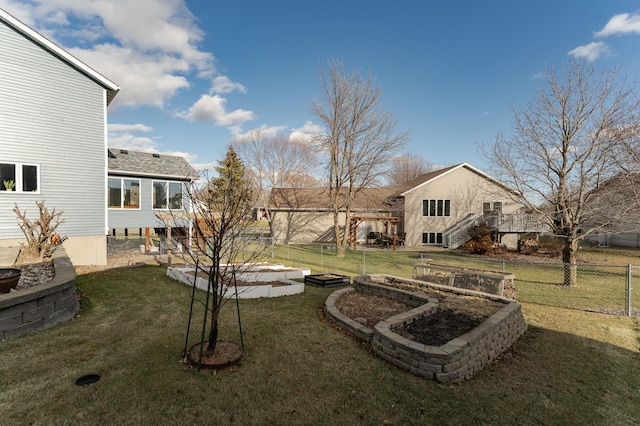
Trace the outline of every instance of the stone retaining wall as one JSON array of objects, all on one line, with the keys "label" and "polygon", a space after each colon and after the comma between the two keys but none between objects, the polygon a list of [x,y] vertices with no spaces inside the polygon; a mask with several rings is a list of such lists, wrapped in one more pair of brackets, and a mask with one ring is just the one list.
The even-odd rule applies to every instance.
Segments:
[{"label": "stone retaining wall", "polygon": [[78,311],[79,305],[76,294],[76,274],[72,264],[62,247],[58,247],[53,254],[53,260],[55,271],[55,276],[51,281],[26,289],[0,295],[0,340],[23,335],[50,327],[73,318]]},{"label": "stone retaining wall", "polygon": [[[423,377],[443,382],[460,382],[470,378],[514,344],[517,339],[525,332],[527,327],[522,314],[520,304],[515,301],[486,294],[437,285],[432,286],[440,291],[449,291],[454,294],[482,297],[503,302],[506,306],[473,329],[439,347],[425,345],[406,339],[395,332],[418,318],[428,315],[437,309],[438,303],[436,299],[428,298],[422,294],[376,283],[371,280],[376,278],[406,281],[410,284],[417,281],[385,276],[359,276],[354,279],[354,288],[341,289],[329,296],[325,304],[325,311],[329,319],[371,344],[372,350],[380,357],[401,368]],[[341,314],[335,306],[335,301],[344,291],[355,291],[355,289],[404,301],[412,306],[419,305],[409,311],[401,313],[378,323],[371,329]],[[421,286],[430,285],[420,281]]]},{"label": "stone retaining wall", "polygon": [[514,285],[515,275],[511,273],[460,267],[426,262],[414,265],[413,279],[435,283],[443,285],[482,292],[488,293],[512,299],[515,299],[515,287]]}]

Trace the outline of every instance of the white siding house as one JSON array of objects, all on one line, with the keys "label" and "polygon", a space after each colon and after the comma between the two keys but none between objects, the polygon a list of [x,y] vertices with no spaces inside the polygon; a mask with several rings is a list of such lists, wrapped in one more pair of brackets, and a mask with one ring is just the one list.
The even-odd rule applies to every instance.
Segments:
[{"label": "white siding house", "polygon": [[[31,217],[37,217],[36,201],[44,200],[48,208],[63,212],[65,222],[57,230],[60,235],[68,237],[64,244],[67,253],[74,264],[106,264],[106,236],[107,230],[106,185],[107,173],[106,108],[119,90],[118,86],[12,16],[0,9],[0,106],[0,246],[17,245],[24,239],[12,209],[16,204]],[[15,182],[14,190],[6,190],[1,183],[6,180]]]}]

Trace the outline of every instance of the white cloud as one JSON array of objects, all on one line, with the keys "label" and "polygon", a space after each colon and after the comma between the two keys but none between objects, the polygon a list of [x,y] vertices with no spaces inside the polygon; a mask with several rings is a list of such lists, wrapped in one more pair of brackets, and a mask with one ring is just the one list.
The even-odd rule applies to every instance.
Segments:
[{"label": "white cloud", "polygon": [[187,161],[192,162],[198,157],[194,154],[181,151],[161,151],[159,142],[157,137],[137,136],[136,133],[148,133],[153,131],[152,127],[141,123],[133,124],[114,123],[108,125],[108,144],[109,148],[120,149],[126,149],[134,151],[157,153],[168,155],[175,155],[184,157]]},{"label": "white cloud", "polygon": [[572,56],[579,58],[583,58],[590,62],[592,62],[604,55],[607,55],[611,53],[608,45],[604,42],[592,42],[586,45],[579,46],[572,50],[567,53]]},{"label": "white cloud", "polygon": [[131,124],[113,123],[108,125],[108,131],[111,132],[150,132],[153,130],[150,126],[142,124]]},{"label": "white cloud", "polygon": [[125,48],[111,44],[103,44],[94,47],[90,50],[80,49],[67,49],[73,54],[119,85],[121,90],[112,103],[114,109],[124,105],[134,107],[144,105],[154,106],[160,108],[181,89],[189,87],[190,83],[186,77],[178,73],[189,70],[189,64],[182,58],[163,55],[149,55],[129,48]]},{"label": "white cloud", "polygon": [[154,138],[146,137],[140,137],[128,132],[120,133],[113,133],[109,132],[108,137],[108,145],[110,148],[123,149],[130,149],[135,151],[152,152],[159,152],[158,148],[159,144]]},{"label": "white cloud", "polygon": [[289,140],[293,141],[304,142],[310,142],[314,137],[322,132],[322,127],[313,123],[310,121],[306,121],[302,127],[293,129],[292,130],[289,136]]},{"label": "white cloud", "polygon": [[286,126],[269,126],[264,124],[256,128],[251,129],[245,133],[242,133],[242,129],[240,127],[236,127],[231,129],[232,137],[233,142],[243,142],[252,140],[254,137],[258,137],[262,139],[266,139],[274,137],[282,133],[286,128]]},{"label": "white cloud", "polygon": [[178,113],[177,115],[190,121],[203,122],[213,122],[218,126],[236,126],[248,121],[253,120],[254,116],[253,112],[240,109],[231,112],[227,112],[225,107],[226,99],[216,95],[212,96],[208,95],[202,95],[200,99],[188,109],[188,111]]},{"label": "white cloud", "polygon": [[619,34],[630,34],[635,33],[640,34],[640,14],[636,13],[634,14],[622,13],[612,17],[602,29],[594,34],[595,37],[604,37]]},{"label": "white cloud", "polygon": [[246,93],[246,88],[242,84],[233,82],[226,76],[219,76],[213,79],[211,91],[213,93],[219,93],[223,94],[227,93],[231,93],[237,90],[242,93]]},{"label": "white cloud", "polygon": [[111,109],[125,105],[133,107],[150,106],[161,108],[181,90],[191,86],[189,78],[196,76],[209,78],[216,73],[213,54],[199,50],[198,44],[202,41],[204,34],[183,0],[94,0],[0,0],[0,6],[36,30],[60,45],[99,72],[119,85],[122,89],[112,104]]}]

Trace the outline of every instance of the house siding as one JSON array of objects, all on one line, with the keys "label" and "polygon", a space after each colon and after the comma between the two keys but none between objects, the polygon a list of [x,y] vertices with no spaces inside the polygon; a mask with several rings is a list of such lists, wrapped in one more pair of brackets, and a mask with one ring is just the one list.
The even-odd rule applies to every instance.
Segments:
[{"label": "house siding", "polygon": [[[157,213],[169,213],[169,210],[158,210],[152,208],[152,182],[158,180],[162,181],[177,182],[177,180],[157,178],[157,179],[134,177],[136,176],[122,176],[110,175],[109,177],[115,178],[136,179],[140,180],[140,209],[130,209],[108,208],[108,223],[109,229],[146,228],[162,228],[166,227],[165,222],[156,216]],[[183,182],[184,186],[183,193],[183,207],[182,211],[187,212],[190,210],[186,186],[189,183]],[[179,220],[177,224],[172,223],[172,226],[188,226],[188,224]]]},{"label": "house siding", "polygon": [[81,259],[82,248],[67,250],[74,263],[106,263],[106,249],[101,248],[100,241],[104,244],[106,230],[105,193],[106,189],[105,88],[0,21],[0,42],[3,51],[0,60],[0,161],[36,164],[40,167],[39,191],[35,193],[0,192],[0,239],[19,239],[24,237],[17,225],[16,216],[12,210],[15,203],[32,218],[38,214],[34,201],[44,200],[48,208],[63,212],[64,223],[56,231],[72,240],[75,236],[97,245],[98,249],[86,259]]},{"label": "house siding", "polygon": [[[514,213],[520,206],[504,188],[464,167],[460,167],[406,193],[405,198],[404,224],[405,240],[405,245],[416,246],[422,245],[422,232],[442,233],[471,213],[482,214],[483,202],[502,202],[502,213]],[[422,215],[422,202],[427,199],[445,199],[451,201],[451,207],[450,216],[426,217]]]}]

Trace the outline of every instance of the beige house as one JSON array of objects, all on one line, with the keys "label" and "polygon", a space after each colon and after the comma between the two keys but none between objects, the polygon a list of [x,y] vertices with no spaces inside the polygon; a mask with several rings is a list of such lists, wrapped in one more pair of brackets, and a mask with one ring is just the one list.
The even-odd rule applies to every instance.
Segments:
[{"label": "beige house", "polygon": [[[272,236],[277,243],[288,242],[329,242],[334,241],[333,230],[333,216],[329,206],[328,188],[274,188],[271,193],[269,207],[272,217]],[[355,199],[352,205],[351,215],[391,216],[391,212],[385,202],[393,193],[393,189],[381,188],[372,188],[361,191]],[[378,221],[372,220],[358,227],[358,240],[363,242],[368,231],[382,231],[382,224]],[[338,219],[342,230],[349,221],[343,211]]]},{"label": "beige house", "polygon": [[[340,219],[341,227],[348,223],[358,223],[357,242],[365,242],[370,232],[395,233],[406,246],[434,245],[455,248],[468,239],[467,231],[473,225],[483,221],[490,224],[504,245],[515,248],[519,234],[538,231],[539,226],[536,220],[529,215],[522,214],[519,194],[490,176],[468,164],[463,163],[423,175],[400,188],[370,188],[358,196],[349,220],[343,215]],[[289,241],[300,242],[331,241],[333,221],[328,205],[327,188],[306,189],[276,188],[272,193],[270,207],[273,219],[272,234],[277,242]],[[352,220],[354,216],[358,218],[357,222]],[[390,222],[397,226],[390,228]]]},{"label": "beige house", "polygon": [[[507,215],[515,214],[521,207],[518,193],[481,171],[466,163],[462,163],[423,175],[408,183],[393,196],[394,204],[399,206],[398,213],[401,217],[400,232],[404,233],[406,244],[410,246],[431,245],[445,246],[455,248],[467,239],[465,234],[469,227],[481,220],[489,221],[493,226]],[[514,247],[518,237],[503,236],[503,243]]]}]

